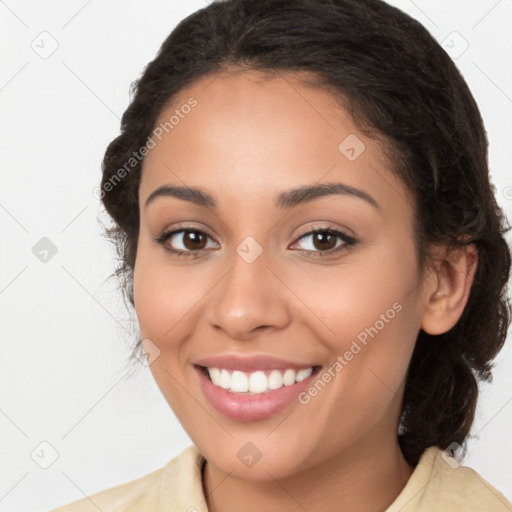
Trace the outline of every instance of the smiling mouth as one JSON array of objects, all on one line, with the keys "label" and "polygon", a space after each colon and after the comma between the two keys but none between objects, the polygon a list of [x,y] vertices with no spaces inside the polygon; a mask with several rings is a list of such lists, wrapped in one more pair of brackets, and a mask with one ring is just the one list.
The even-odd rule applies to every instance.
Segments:
[{"label": "smiling mouth", "polygon": [[285,386],[291,386],[304,380],[318,373],[322,366],[314,366],[297,370],[289,368],[266,370],[260,370],[249,372],[230,369],[200,366],[196,365],[200,370],[213,385],[235,394],[252,395],[264,394],[281,388]]}]

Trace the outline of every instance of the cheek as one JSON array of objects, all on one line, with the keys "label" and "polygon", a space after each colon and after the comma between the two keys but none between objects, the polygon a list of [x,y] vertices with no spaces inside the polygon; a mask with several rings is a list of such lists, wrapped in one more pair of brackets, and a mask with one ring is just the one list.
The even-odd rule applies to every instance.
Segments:
[{"label": "cheek", "polygon": [[364,401],[368,410],[378,411],[382,409],[399,394],[421,323],[419,304],[419,285],[413,245],[404,244],[399,246],[379,247],[377,255],[368,251],[364,258],[354,258],[352,266],[347,258],[347,264],[331,270],[329,274],[320,268],[307,278],[303,276],[297,295],[306,297],[316,317],[322,320],[316,333],[331,356],[331,373],[338,396],[346,407],[362,412]]},{"label": "cheek", "polygon": [[[204,297],[208,288],[206,276],[196,270],[192,280],[186,266],[179,266],[166,264],[164,250],[140,246],[134,271],[134,294],[135,308],[142,338],[153,338],[160,341],[178,339],[176,333],[187,321],[188,316]],[[202,287],[201,283],[206,283]]]},{"label": "cheek", "polygon": [[417,308],[419,284],[414,256],[414,246],[406,241],[402,244],[379,245],[349,257],[340,266],[324,267],[309,267],[300,273],[299,278],[294,280],[294,290],[304,301],[316,318],[322,321],[321,333],[323,338],[333,351],[338,353],[349,348],[351,340],[359,339],[363,342],[376,334],[383,335],[387,332],[391,338],[396,338],[403,329],[409,333],[413,332],[419,322]]},{"label": "cheek", "polygon": [[190,404],[184,396],[180,384],[184,379],[183,372],[188,350],[187,337],[190,331],[194,308],[204,295],[204,290],[200,290],[195,281],[192,283],[184,268],[166,265],[165,258],[158,249],[146,247],[141,243],[137,255],[133,283],[135,308],[142,340],[150,340],[158,349],[158,355],[150,365],[150,371],[170,406],[180,418],[186,414],[187,408]]}]

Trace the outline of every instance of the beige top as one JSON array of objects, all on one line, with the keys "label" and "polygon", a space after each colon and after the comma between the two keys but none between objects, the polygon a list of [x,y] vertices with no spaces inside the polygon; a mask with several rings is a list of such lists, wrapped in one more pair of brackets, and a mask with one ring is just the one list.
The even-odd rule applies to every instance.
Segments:
[{"label": "beige top", "polygon": [[[138,479],[103,491],[52,511],[53,512],[132,512],[208,512],[202,489],[201,470],[204,459],[194,444],[187,448],[163,467]],[[402,491],[385,512],[512,512],[512,506],[502,494],[494,488],[474,470],[468,467],[455,465],[455,459],[446,459],[446,455],[437,447],[430,447],[423,454],[413,473]]]}]

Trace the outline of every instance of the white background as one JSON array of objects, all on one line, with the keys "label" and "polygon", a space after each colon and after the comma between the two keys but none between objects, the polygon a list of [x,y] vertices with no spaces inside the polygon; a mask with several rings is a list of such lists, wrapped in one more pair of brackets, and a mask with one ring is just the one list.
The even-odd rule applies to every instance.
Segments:
[{"label": "white background", "polygon": [[[185,16],[206,5],[205,0],[169,1],[6,0],[0,3],[0,44],[3,49],[0,71],[0,170],[1,174],[0,203],[1,242],[0,261],[0,313],[1,345],[0,368],[0,509],[4,511],[43,511],[136,478],[160,467],[191,443],[163,398],[145,366],[129,375],[127,361],[135,327],[129,318],[113,280],[106,279],[115,267],[113,248],[102,238],[98,219],[105,219],[93,191],[100,183],[100,165],[107,143],[119,133],[119,120],[128,103],[129,84],[138,77],[175,25]],[[461,53],[466,43],[470,46],[459,56],[452,54],[480,106],[490,140],[490,166],[498,200],[511,219],[512,187],[512,0],[414,0],[390,1],[422,22],[435,38],[453,46],[452,52]],[[483,388],[466,462],[512,500],[512,400],[511,339],[497,361],[494,383]],[[50,238],[58,252],[45,264],[32,253],[32,248],[42,237]],[[42,462],[53,452],[43,441],[51,444],[59,458],[47,469],[42,469],[30,456],[35,449]],[[49,49],[58,44],[56,51],[44,60],[32,47]]]}]

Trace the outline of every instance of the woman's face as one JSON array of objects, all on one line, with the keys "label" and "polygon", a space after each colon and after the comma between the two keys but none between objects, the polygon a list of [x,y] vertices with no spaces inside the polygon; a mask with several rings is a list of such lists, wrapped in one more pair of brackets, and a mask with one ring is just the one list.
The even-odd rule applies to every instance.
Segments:
[{"label": "woman's face", "polygon": [[413,233],[413,206],[408,192],[393,174],[376,142],[362,135],[329,93],[298,82],[291,73],[266,81],[253,71],[235,75],[219,75],[200,80],[180,93],[179,98],[160,117],[157,124],[169,122],[146,157],[140,187],[140,231],[134,276],[135,307],[154,379],[186,431],[211,465],[235,477],[256,480],[285,477],[334,458],[346,461],[377,453],[386,445],[395,445],[405,375],[422,319],[424,294],[418,271]]}]

